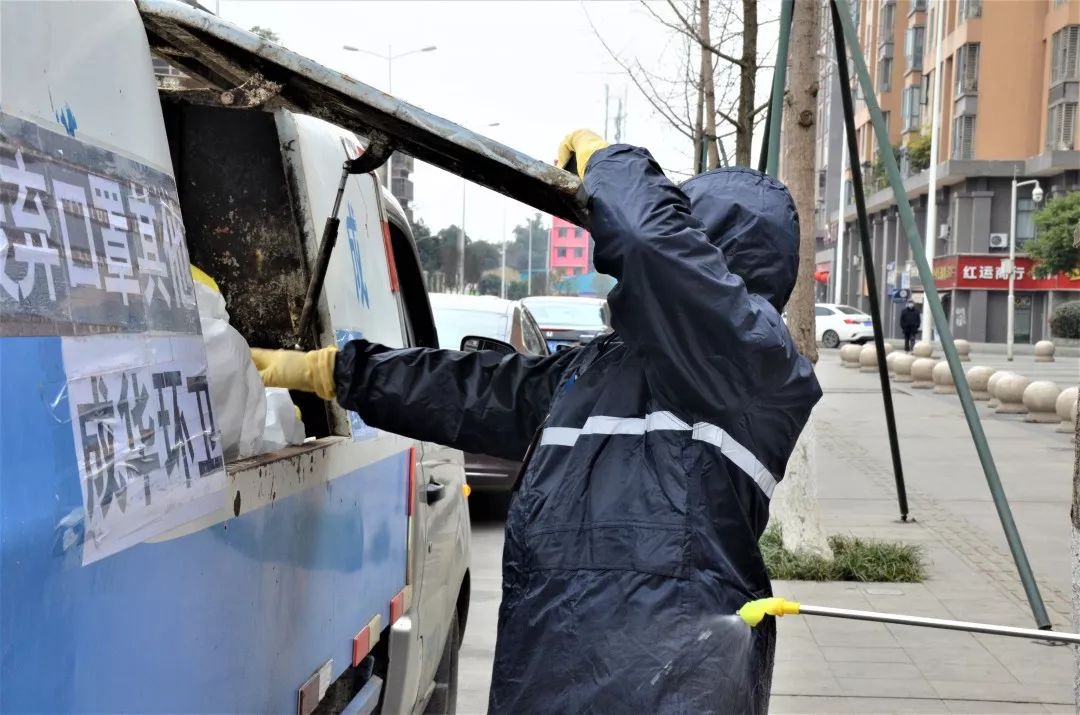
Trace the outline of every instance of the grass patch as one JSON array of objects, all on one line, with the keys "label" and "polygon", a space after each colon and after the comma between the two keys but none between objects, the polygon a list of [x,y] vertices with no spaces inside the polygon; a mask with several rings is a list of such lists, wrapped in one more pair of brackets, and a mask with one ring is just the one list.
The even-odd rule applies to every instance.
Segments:
[{"label": "grass patch", "polygon": [[784,550],[779,527],[770,527],[763,535],[759,543],[771,579],[818,581],[898,582],[922,582],[926,575],[926,566],[923,557],[923,547],[916,545],[861,539],[856,537],[836,535],[827,539],[834,552],[834,559],[829,561],[814,555]]}]

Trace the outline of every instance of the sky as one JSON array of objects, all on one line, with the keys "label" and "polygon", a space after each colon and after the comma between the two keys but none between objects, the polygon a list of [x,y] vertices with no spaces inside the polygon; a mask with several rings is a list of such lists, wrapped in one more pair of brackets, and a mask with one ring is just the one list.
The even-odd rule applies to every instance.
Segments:
[{"label": "sky", "polygon": [[[392,62],[392,94],[543,161],[553,161],[560,138],[576,128],[589,128],[604,134],[606,84],[611,94],[609,117],[614,118],[619,97],[625,97],[623,141],[648,147],[670,176],[689,171],[692,162],[690,142],[653,111],[595,35],[590,19],[611,49],[626,61],[636,59],[659,72],[679,61],[680,44],[677,34],[657,23],[637,0],[390,1],[252,0],[202,0],[227,20],[247,29],[256,24],[274,30],[287,47],[382,90],[388,89],[387,61],[377,56],[343,50],[343,44],[398,58]],[[419,161],[413,176],[415,193],[414,214],[434,231],[463,222],[470,238],[499,242],[536,210]],[[766,96],[772,71],[765,70],[759,78],[759,95]],[[400,55],[434,45],[434,51]],[[763,29],[762,46],[770,41],[770,33]],[[615,139],[609,124],[608,140]]]}]

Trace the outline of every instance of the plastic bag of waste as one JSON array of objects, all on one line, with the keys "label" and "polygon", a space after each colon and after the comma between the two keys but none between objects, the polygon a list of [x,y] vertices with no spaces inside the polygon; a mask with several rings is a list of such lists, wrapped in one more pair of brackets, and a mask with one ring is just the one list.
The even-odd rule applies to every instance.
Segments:
[{"label": "plastic bag of waste", "polygon": [[265,389],[250,355],[250,350],[243,336],[229,324],[229,318],[224,299],[214,281],[198,268],[192,266],[201,326],[206,349],[211,402],[215,422],[222,440],[222,449],[226,461],[249,457],[259,453],[266,421],[266,404]]},{"label": "plastic bag of waste", "polygon": [[286,446],[301,444],[305,439],[305,431],[296,407],[292,401],[287,389],[279,388],[265,388],[266,410],[266,420],[263,438],[262,451],[266,452],[280,449]]}]

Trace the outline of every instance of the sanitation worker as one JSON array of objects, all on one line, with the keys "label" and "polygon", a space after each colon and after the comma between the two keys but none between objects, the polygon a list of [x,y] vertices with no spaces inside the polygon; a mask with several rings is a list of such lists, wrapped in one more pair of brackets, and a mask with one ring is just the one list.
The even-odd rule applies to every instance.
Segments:
[{"label": "sanitation worker", "polygon": [[768,707],[775,636],[774,623],[750,631],[734,614],[743,603],[772,593],[757,541],[768,521],[769,502],[802,427],[821,393],[809,362],[799,355],[779,314],[796,282],[799,222],[790,194],[779,182],[748,169],[719,169],[674,186],[644,148],[606,144],[593,133],[581,129],[567,137],[560,149],[561,166],[573,156],[587,191],[596,267],[619,280],[609,297],[614,332],[553,356],[390,348],[362,341],[308,353],[253,351],[266,383],[313,391],[359,413],[369,425],[415,438],[526,462],[506,520],[502,601],[489,709],[496,713],[765,713]]}]

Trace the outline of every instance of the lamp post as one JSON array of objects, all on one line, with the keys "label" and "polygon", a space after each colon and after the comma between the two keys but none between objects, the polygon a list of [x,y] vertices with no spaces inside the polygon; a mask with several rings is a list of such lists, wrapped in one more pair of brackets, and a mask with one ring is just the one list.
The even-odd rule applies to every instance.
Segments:
[{"label": "lamp post", "polygon": [[[366,54],[384,60],[387,64],[387,94],[392,94],[392,67],[393,61],[410,55],[435,51],[437,47],[433,45],[394,54],[391,45],[387,45],[387,53],[385,54],[348,45],[343,45],[342,49],[351,52]],[[390,190],[392,179],[390,165],[390,159],[381,170],[384,180],[384,185]]]},{"label": "lamp post", "polygon": [[373,56],[384,60],[387,64],[387,93],[392,95],[392,61],[414,54],[436,51],[437,47],[433,45],[396,54],[393,53],[391,44],[387,46],[387,53],[385,54],[348,45],[343,45],[342,49],[352,52],[356,52]]},{"label": "lamp post", "polygon": [[[466,201],[468,181],[463,178],[462,203],[462,217],[459,235],[459,269],[458,274],[460,285],[460,292],[464,294],[466,285],[464,276],[465,270],[465,223]],[[497,121],[482,125],[487,128],[500,126],[500,122]]]},{"label": "lamp post", "polygon": [[1007,361],[1013,362],[1015,297],[1014,293],[1015,281],[1015,259],[1017,220],[1018,189],[1025,186],[1033,186],[1032,199],[1036,204],[1041,203],[1043,196],[1043,191],[1038,180],[1030,180],[1018,182],[1014,176],[1011,190],[1010,217],[1008,276],[1007,323],[1007,334],[1006,338],[1007,350]]}]

